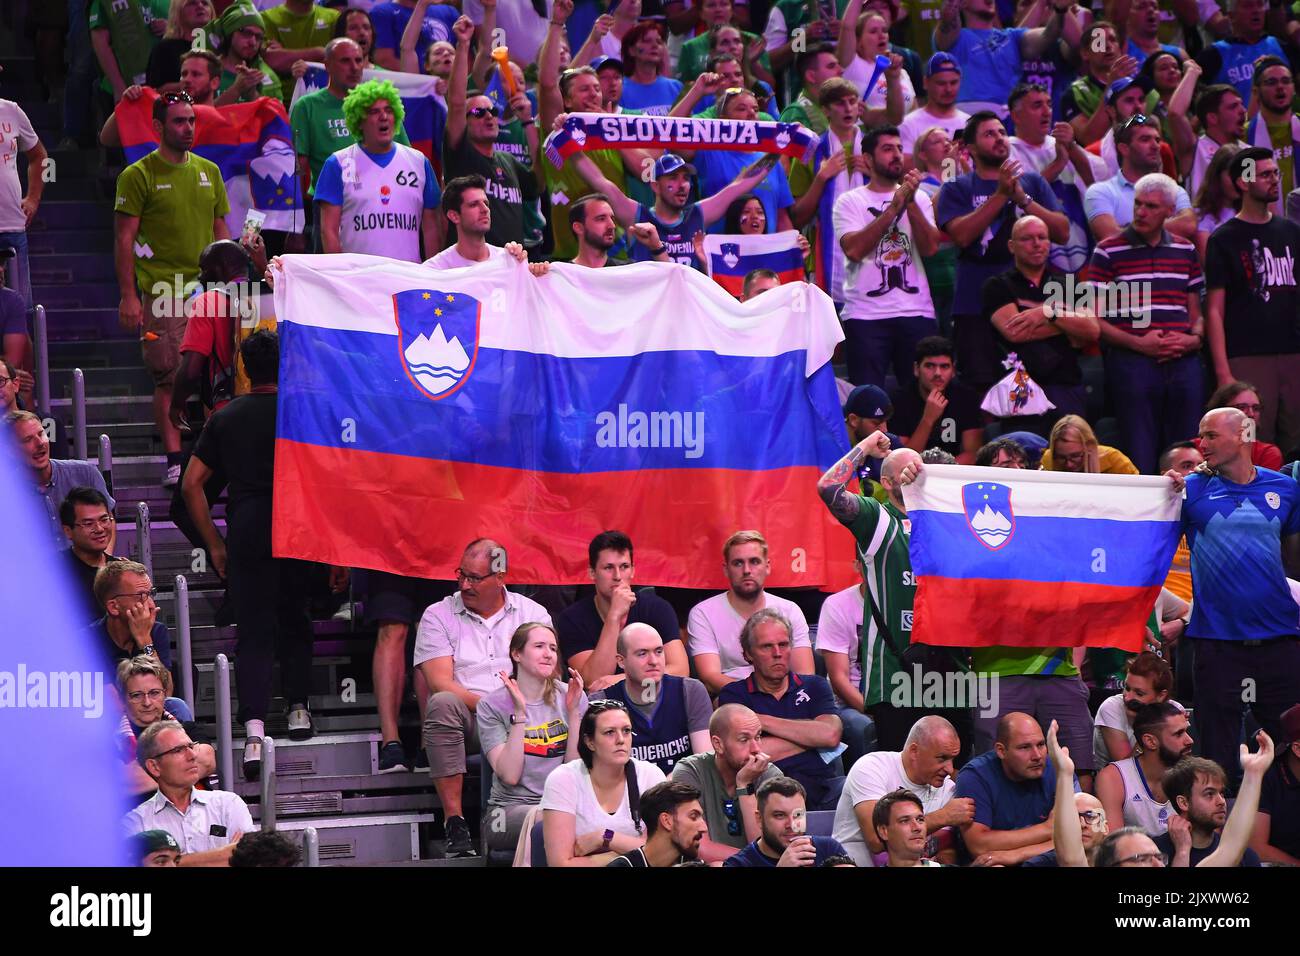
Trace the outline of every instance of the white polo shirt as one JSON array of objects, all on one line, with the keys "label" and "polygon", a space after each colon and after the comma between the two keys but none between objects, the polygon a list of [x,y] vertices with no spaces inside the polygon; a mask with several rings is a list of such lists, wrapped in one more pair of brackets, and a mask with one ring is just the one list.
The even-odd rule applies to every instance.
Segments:
[{"label": "white polo shirt", "polygon": [[239,834],[247,834],[257,829],[243,799],[233,792],[192,789],[188,808],[183,813],[159,791],[126,815],[123,822],[128,835],[155,829],[165,830],[175,838],[184,854],[195,853],[224,848]]},{"label": "white polo shirt", "polygon": [[509,654],[510,640],[515,630],[524,623],[537,622],[553,627],[549,613],[537,602],[505,589],[505,606],[490,618],[485,619],[466,608],[458,592],[429,607],[422,617],[417,630],[414,652],[414,664],[418,666],[425,661],[448,656],[454,658],[453,675],[455,681],[473,693],[485,695],[502,686],[497,672],[511,670],[512,664]]}]

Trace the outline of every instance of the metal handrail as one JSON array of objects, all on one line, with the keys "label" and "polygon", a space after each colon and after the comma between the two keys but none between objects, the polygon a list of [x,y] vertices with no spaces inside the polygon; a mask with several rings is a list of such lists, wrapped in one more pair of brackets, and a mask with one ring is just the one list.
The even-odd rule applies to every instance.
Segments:
[{"label": "metal handrail", "polygon": [[268,735],[263,740],[261,772],[261,832],[272,833],[276,831],[276,820],[275,743],[273,738]]},{"label": "metal handrail", "polygon": [[73,375],[72,422],[73,426],[73,459],[84,462],[87,458],[85,378],[83,370],[79,368],[74,368]]},{"label": "metal handrail", "polygon": [[111,439],[107,434],[100,434],[98,441],[98,467],[109,495],[113,495],[113,482],[112,473],[113,469]]},{"label": "metal handrail", "polygon": [[34,310],[35,389],[36,394],[37,412],[42,419],[47,419],[50,415],[51,404],[50,399],[50,371],[48,353],[48,332],[45,306],[37,304]]},{"label": "metal handrail", "polygon": [[319,852],[319,837],[317,829],[309,826],[303,831],[304,865],[309,868],[316,868],[320,867]]},{"label": "metal handrail", "polygon": [[216,698],[218,743],[218,770],[222,790],[234,790],[234,782],[233,741],[230,684],[230,665],[225,653],[220,653],[215,658]]},{"label": "metal handrail", "polygon": [[179,678],[179,694],[193,713],[195,709],[194,702],[192,659],[192,642],[188,585],[186,576],[178,574],[175,579],[175,597],[177,640],[177,669],[180,673],[172,675]]},{"label": "metal handrail", "polygon": [[153,576],[152,555],[149,508],[146,501],[142,500],[137,505],[136,535],[137,539],[137,557],[140,564],[144,565],[151,580]]}]

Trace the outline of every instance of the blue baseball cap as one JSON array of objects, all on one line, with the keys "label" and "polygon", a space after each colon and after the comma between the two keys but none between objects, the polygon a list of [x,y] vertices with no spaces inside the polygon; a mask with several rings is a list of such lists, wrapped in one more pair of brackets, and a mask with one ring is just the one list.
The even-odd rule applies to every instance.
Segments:
[{"label": "blue baseball cap", "polygon": [[882,419],[887,418],[893,411],[892,403],[884,390],[872,384],[864,384],[856,387],[851,391],[843,407],[844,415],[854,414],[861,418]]},{"label": "blue baseball cap", "polygon": [[618,57],[610,55],[602,55],[593,59],[590,64],[593,69],[598,72],[606,66],[611,66],[617,68],[621,73],[624,68],[623,62]]},{"label": "blue baseball cap", "polygon": [[696,168],[676,154],[666,153],[655,161],[653,169],[653,176],[656,181],[665,176],[684,170],[692,176],[696,175]]},{"label": "blue baseball cap", "polygon": [[960,74],[962,70],[959,62],[952,54],[945,52],[935,52],[927,62],[926,71],[926,76],[930,77],[941,72],[955,72]]},{"label": "blue baseball cap", "polygon": [[1141,74],[1131,77],[1121,78],[1111,83],[1106,92],[1106,104],[1112,104],[1116,98],[1136,83],[1144,92],[1149,94],[1153,90],[1152,80]]}]

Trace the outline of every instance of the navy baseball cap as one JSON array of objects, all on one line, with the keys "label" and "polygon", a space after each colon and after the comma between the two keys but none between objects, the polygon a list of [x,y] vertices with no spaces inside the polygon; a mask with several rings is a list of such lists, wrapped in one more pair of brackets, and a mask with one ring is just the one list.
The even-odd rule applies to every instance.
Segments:
[{"label": "navy baseball cap", "polygon": [[935,52],[927,62],[926,71],[926,76],[929,77],[941,72],[955,72],[960,74],[962,72],[960,63],[952,54],[945,52]]},{"label": "navy baseball cap", "polygon": [[843,407],[844,415],[854,414],[861,418],[881,419],[886,418],[892,411],[892,403],[884,390],[877,386],[869,384],[864,384],[856,387],[851,391]]},{"label": "navy baseball cap", "polygon": [[1146,76],[1139,74],[1132,77],[1122,78],[1111,83],[1106,92],[1106,104],[1112,104],[1116,98],[1136,83],[1145,93],[1150,93],[1153,88],[1152,81]]},{"label": "navy baseball cap", "polygon": [[617,68],[622,73],[624,65],[622,61],[618,57],[610,55],[602,55],[593,59],[590,64],[594,70],[598,72],[605,67],[610,66]]},{"label": "navy baseball cap", "polygon": [[655,161],[653,169],[654,180],[684,170],[692,176],[696,175],[696,168],[679,156],[671,153],[667,153]]},{"label": "navy baseball cap", "polygon": [[147,855],[162,850],[180,851],[181,847],[177,841],[168,831],[160,829],[152,829],[131,835],[129,841],[136,859],[141,860]]}]

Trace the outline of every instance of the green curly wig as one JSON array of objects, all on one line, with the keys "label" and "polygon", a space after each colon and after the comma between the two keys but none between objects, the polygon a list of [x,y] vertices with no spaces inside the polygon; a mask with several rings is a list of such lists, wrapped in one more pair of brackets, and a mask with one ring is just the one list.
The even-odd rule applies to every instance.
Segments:
[{"label": "green curly wig", "polygon": [[378,100],[387,100],[394,112],[396,126],[400,128],[404,120],[404,107],[398,90],[392,82],[385,80],[371,80],[360,84],[348,93],[343,103],[343,110],[345,121],[349,130],[358,142],[362,139],[361,129],[363,121],[368,110]]}]

